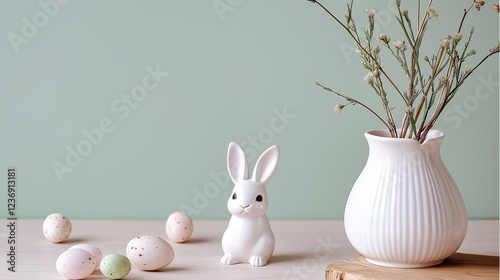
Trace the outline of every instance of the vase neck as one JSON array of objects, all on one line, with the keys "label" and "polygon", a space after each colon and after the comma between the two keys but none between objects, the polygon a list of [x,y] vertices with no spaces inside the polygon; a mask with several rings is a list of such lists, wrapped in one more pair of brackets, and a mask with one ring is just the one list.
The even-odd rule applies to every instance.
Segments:
[{"label": "vase neck", "polygon": [[445,137],[443,133],[437,130],[430,130],[427,138],[422,145],[417,141],[413,139],[403,138],[392,138],[387,130],[375,130],[364,133],[370,149],[370,154],[376,153],[377,154],[395,156],[411,156],[417,153],[422,154],[420,153],[435,155],[439,155],[440,146]]}]

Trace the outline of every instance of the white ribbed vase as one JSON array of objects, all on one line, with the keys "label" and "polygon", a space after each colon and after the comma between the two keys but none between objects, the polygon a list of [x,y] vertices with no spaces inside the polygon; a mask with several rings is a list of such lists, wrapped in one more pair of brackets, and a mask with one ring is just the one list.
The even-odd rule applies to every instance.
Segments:
[{"label": "white ribbed vase", "polygon": [[391,138],[388,130],[375,130],[364,133],[370,148],[366,165],[352,188],[346,206],[344,219],[346,234],[353,247],[371,263],[384,266],[405,268],[424,267],[436,265],[455,252],[464,240],[467,228],[467,217],[464,203],[457,187],[441,159],[440,146],[445,137],[443,132],[431,129],[423,145],[412,139]]}]

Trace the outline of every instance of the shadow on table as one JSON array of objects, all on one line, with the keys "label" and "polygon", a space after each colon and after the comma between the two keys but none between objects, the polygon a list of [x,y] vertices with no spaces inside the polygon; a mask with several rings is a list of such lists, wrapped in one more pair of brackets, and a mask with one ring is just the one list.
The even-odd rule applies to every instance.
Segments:
[{"label": "shadow on table", "polygon": [[191,238],[189,239],[185,242],[183,243],[188,244],[195,244],[209,242],[212,240],[208,238]]},{"label": "shadow on table", "polygon": [[150,272],[154,272],[152,273],[159,272],[176,272],[180,271],[189,270],[188,268],[178,267],[174,267],[168,266],[159,270],[153,271],[147,271]]},{"label": "shadow on table", "polygon": [[276,263],[289,262],[297,260],[302,260],[306,258],[304,255],[292,254],[283,254],[281,255],[277,254],[279,255],[274,255],[270,258],[269,263],[269,264]]},{"label": "shadow on table", "polygon": [[71,238],[71,237],[67,239],[60,243],[57,244],[73,244],[71,245],[86,243],[84,242],[88,242],[88,240],[83,238]]}]

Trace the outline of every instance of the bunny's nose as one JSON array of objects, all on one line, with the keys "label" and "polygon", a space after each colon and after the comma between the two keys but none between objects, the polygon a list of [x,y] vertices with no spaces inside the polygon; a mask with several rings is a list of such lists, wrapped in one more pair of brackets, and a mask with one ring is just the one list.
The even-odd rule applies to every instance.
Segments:
[{"label": "bunny's nose", "polygon": [[250,206],[251,205],[243,206],[240,205],[240,207],[242,207],[244,209]]}]

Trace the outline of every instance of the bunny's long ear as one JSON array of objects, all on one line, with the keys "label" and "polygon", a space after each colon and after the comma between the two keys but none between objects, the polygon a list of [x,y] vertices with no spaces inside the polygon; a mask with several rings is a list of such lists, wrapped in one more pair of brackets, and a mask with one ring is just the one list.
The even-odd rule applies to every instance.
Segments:
[{"label": "bunny's long ear", "polygon": [[275,145],[267,149],[259,158],[254,169],[252,179],[258,182],[265,184],[270,180],[276,169],[278,163],[279,157],[279,147]]},{"label": "bunny's long ear", "polygon": [[242,148],[235,142],[231,142],[228,148],[227,161],[228,171],[231,178],[234,183],[249,178],[248,164],[246,156]]}]

